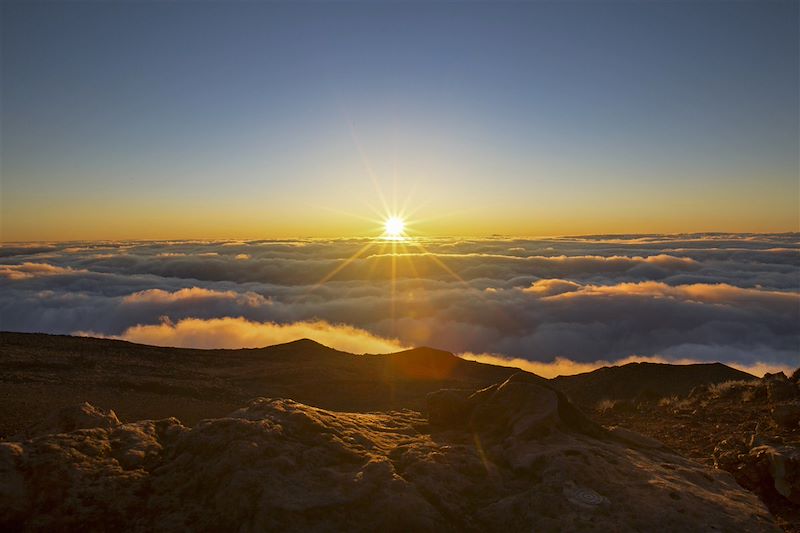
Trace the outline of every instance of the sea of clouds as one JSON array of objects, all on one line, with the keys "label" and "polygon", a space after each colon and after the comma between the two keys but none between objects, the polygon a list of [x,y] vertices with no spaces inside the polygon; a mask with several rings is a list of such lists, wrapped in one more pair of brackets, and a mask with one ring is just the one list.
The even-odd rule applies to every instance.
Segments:
[{"label": "sea of clouds", "polygon": [[757,373],[800,366],[800,234],[715,234],[571,237],[543,239],[416,240],[403,243],[361,240],[94,242],[5,244],[0,249],[0,330],[108,336],[157,345],[213,348],[257,347],[307,337],[352,353],[385,353],[420,344],[445,349],[471,359],[520,366],[546,376],[589,370],[606,364],[637,360],[678,362],[722,361]]}]

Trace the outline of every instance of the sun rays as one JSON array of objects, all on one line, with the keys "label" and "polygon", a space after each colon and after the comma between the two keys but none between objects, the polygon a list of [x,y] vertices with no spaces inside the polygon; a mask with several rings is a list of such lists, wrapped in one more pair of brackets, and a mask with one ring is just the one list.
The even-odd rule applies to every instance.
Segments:
[{"label": "sun rays", "polygon": [[[375,193],[375,202],[365,204],[374,216],[344,212],[340,210],[327,208],[330,212],[359,219],[369,223],[363,238],[354,240],[354,250],[349,256],[337,259],[335,265],[317,282],[309,287],[295,302],[303,300],[328,283],[347,280],[354,275],[359,278],[359,273],[375,283],[384,283],[390,295],[387,313],[393,338],[399,335],[397,320],[406,317],[412,299],[416,308],[428,301],[425,280],[430,278],[431,271],[443,272],[445,279],[475,291],[477,297],[482,297],[482,290],[473,287],[455,270],[449,266],[442,254],[429,250],[429,246],[437,244],[439,239],[425,234],[421,227],[427,220],[416,215],[425,204],[413,198],[416,188],[412,186],[403,200],[398,198],[396,176],[392,176],[392,195],[387,197],[381,185],[382,181],[375,171],[359,139],[353,124],[348,120],[349,131],[371,187]],[[441,218],[448,213],[437,213],[434,218]]]},{"label": "sun rays", "polygon": [[408,318],[409,309],[418,309],[428,301],[426,280],[431,279],[431,273],[437,270],[445,275],[443,279],[458,284],[474,292],[478,298],[483,298],[483,293],[480,289],[473,287],[453,268],[447,264],[447,258],[435,250],[436,244],[442,242],[438,238],[422,235],[415,229],[415,221],[407,218],[402,214],[387,214],[379,219],[375,218],[372,236],[353,241],[353,252],[348,256],[336,260],[336,264],[316,283],[310,286],[294,303],[305,299],[328,283],[345,282],[352,277],[369,280],[373,283],[383,284],[389,295],[386,315],[390,329],[385,333],[394,338],[401,336],[400,326],[403,318]]}]

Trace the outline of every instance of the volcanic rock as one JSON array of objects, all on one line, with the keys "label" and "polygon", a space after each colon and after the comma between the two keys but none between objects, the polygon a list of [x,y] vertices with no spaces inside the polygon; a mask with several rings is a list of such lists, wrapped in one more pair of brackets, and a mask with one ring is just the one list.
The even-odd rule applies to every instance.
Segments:
[{"label": "volcanic rock", "polygon": [[[433,395],[431,420],[411,410],[376,413],[333,412],[284,399],[258,398],[226,417],[206,420],[189,429],[174,419],[97,426],[0,444],[0,527],[8,530],[231,531],[298,530],[309,531],[558,531],[588,529],[601,531],[708,530],[737,531],[775,531],[770,515],[754,495],[739,487],[728,473],[702,466],[664,449],[626,443],[586,419],[560,394],[534,380],[513,376],[505,382],[473,393],[466,401],[457,391]],[[462,413],[466,423],[453,424]],[[795,474],[787,467],[786,480]]]},{"label": "volcanic rock", "polygon": [[772,484],[777,492],[793,503],[800,504],[800,448],[787,446],[759,446],[749,451],[749,463],[759,465],[759,472],[768,472],[768,479]]},{"label": "volcanic rock", "polygon": [[33,426],[27,433],[32,436],[38,435],[69,432],[80,429],[99,428],[112,428],[120,425],[120,421],[113,410],[103,410],[85,402],[79,405],[62,408],[53,413],[43,421]]}]

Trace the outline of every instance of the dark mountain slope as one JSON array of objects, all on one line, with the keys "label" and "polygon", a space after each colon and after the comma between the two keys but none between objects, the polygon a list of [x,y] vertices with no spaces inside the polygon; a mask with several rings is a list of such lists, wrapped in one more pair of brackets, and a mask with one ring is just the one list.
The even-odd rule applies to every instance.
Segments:
[{"label": "dark mountain slope", "polygon": [[584,407],[593,407],[596,403],[605,399],[618,400],[633,399],[639,397],[647,397],[653,399],[687,394],[697,385],[709,385],[734,380],[755,380],[754,376],[719,363],[707,364],[675,365],[651,363],[631,363],[621,366],[605,367],[586,373],[569,376],[559,376],[549,381],[557,388],[566,394],[574,402]]},{"label": "dark mountain slope", "polygon": [[237,408],[245,401],[258,396],[285,398],[328,409],[355,411],[373,411],[404,408],[422,410],[426,393],[443,388],[481,388],[505,379],[519,370],[467,361],[446,352],[429,348],[419,348],[388,355],[354,355],[332,349],[307,339],[259,349],[203,350],[145,346],[117,340],[0,332],[0,401],[5,407],[0,413],[0,437],[17,432],[56,409],[83,402],[114,409],[123,420],[176,416],[190,425],[204,418],[221,416]]},{"label": "dark mountain slope", "polygon": [[[383,355],[355,355],[335,350],[308,339],[258,349],[210,350],[155,347],[108,339],[2,332],[0,336],[0,399],[5,407],[0,413],[0,436],[18,431],[53,410],[85,401],[101,407],[114,408],[123,420],[176,416],[190,425],[203,418],[224,415],[255,396],[291,399],[321,408],[362,412],[406,408],[421,410],[426,393],[445,388],[477,389],[503,380],[519,370],[463,360],[448,352],[424,347]],[[584,374],[556,378],[548,382],[586,408],[603,399],[625,399],[647,394],[659,397],[685,394],[698,385],[754,377],[721,364],[676,366],[663,364],[636,363],[618,367],[603,368]]]}]

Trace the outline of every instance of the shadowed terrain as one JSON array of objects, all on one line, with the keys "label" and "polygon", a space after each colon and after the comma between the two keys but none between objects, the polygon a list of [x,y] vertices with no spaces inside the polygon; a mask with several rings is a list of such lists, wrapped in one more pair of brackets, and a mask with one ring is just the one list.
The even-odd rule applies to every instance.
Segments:
[{"label": "shadowed terrain", "polygon": [[739,487],[728,474],[687,460],[652,440],[630,432],[606,430],[585,418],[561,395],[543,385],[540,379],[519,373],[502,382],[474,392],[444,390],[428,396],[428,419],[411,410],[370,413],[332,412],[288,400],[258,398],[225,417],[204,420],[190,429],[174,418],[121,424],[113,412],[99,410],[88,404],[61,412],[23,441],[0,443],[0,525],[7,530],[22,530],[223,531],[530,531],[600,530],[605,531],[700,530],[733,531],[776,531],[770,515],[754,495]]},{"label": "shadowed terrain", "polygon": [[755,380],[755,376],[720,363],[677,365],[641,362],[643,363],[629,363],[621,366],[605,367],[590,372],[567,376],[559,376],[551,380],[552,384],[569,396],[572,401],[584,407],[590,408],[603,399],[619,400],[644,399],[658,399],[675,395],[687,395],[693,388],[703,385],[709,385],[736,380]]},{"label": "shadowed terrain", "polygon": [[[116,529],[128,531],[175,530],[318,530],[459,531],[664,530],[777,531],[769,511],[734,470],[706,460],[682,449],[668,432],[655,435],[652,426],[638,424],[635,413],[651,413],[635,407],[624,411],[628,418],[609,418],[614,409],[596,414],[605,426],[592,422],[569,398],[590,409],[600,396],[610,405],[637,406],[654,395],[722,386],[715,383],[744,374],[723,365],[630,365],[550,380],[514,369],[466,361],[440,350],[421,348],[385,355],[352,355],[305,340],[260,349],[202,350],[152,347],[113,340],[33,334],[1,333],[0,342],[0,393],[2,397],[0,456],[0,526],[13,531]],[[781,481],[793,497],[793,469]],[[742,386],[759,381],[745,373]],[[779,511],[785,529],[787,513],[784,505]],[[768,470],[771,455],[765,452],[762,462]]]},{"label": "shadowed terrain", "polygon": [[595,419],[602,424],[623,426],[660,440],[686,457],[731,472],[739,483],[760,496],[786,531],[800,532],[800,369],[788,378],[782,373],[768,375],[761,379],[747,379],[722,382],[715,385],[699,384],[687,394],[658,398],[607,399],[600,402],[590,411]]},{"label": "shadowed terrain", "polygon": [[5,407],[0,413],[0,436],[9,436],[57,409],[83,402],[114,410],[122,420],[154,419],[173,416],[190,425],[202,419],[225,415],[254,397],[263,396],[286,398],[328,409],[354,411],[376,411],[401,408],[423,409],[425,393],[444,388],[481,388],[505,379],[519,370],[462,360],[447,352],[426,348],[419,348],[395,354],[359,356],[337,351],[307,339],[259,349],[207,350],[152,347],[114,340],[37,334],[5,333],[0,333],[0,399]]}]

